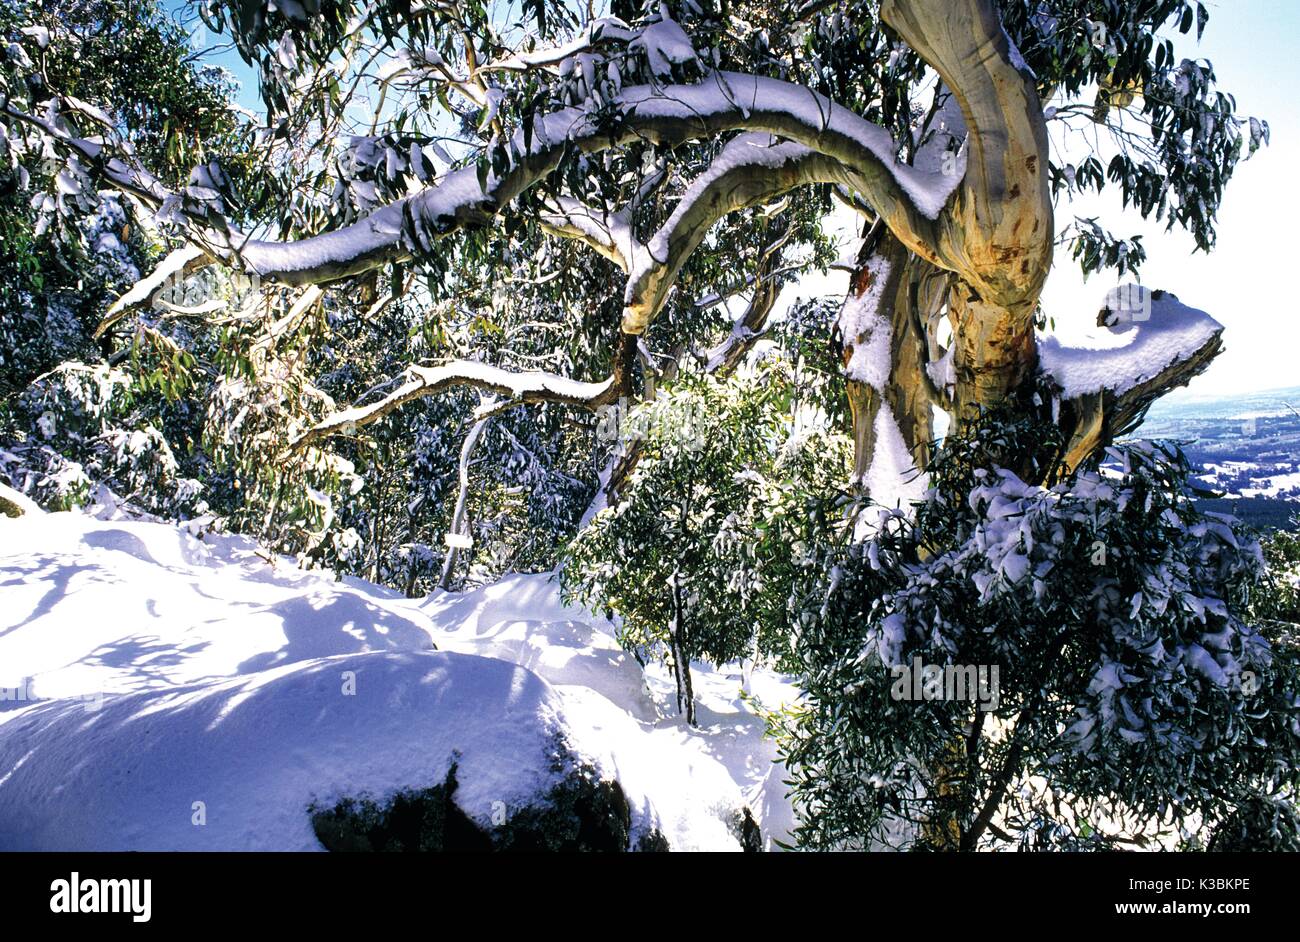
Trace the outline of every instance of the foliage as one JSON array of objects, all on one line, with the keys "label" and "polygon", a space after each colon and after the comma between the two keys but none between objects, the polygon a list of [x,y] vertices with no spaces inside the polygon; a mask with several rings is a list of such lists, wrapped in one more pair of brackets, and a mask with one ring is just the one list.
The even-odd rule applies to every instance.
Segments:
[{"label": "foliage", "polygon": [[[891,514],[865,543],[824,546],[822,569],[831,573],[828,584],[810,587],[800,614],[799,653],[805,665],[807,704],[774,720],[794,781],[801,844],[818,847],[894,844],[910,847],[1079,847],[1150,841],[1161,827],[1217,823],[1256,792],[1294,789],[1300,745],[1300,651],[1268,625],[1246,621],[1262,565],[1259,548],[1221,518],[1198,513],[1184,490],[1189,469],[1176,451],[1143,442],[1111,451],[1123,470],[1114,478],[1089,469],[1050,487],[1030,486],[1008,470],[989,470],[979,454],[1006,435],[991,417],[965,441],[945,443],[932,469],[932,487],[911,517]],[[995,689],[973,696],[905,696],[897,681],[914,661],[937,668],[983,666]]]},{"label": "foliage", "polygon": [[641,457],[614,505],[600,512],[569,546],[561,572],[565,596],[621,616],[620,641],[641,658],[663,655],[679,677],[679,704],[690,710],[689,660],[718,663],[751,657],[789,667],[790,647],[785,609],[795,577],[806,564],[807,544],[802,541],[808,499],[842,483],[849,466],[847,439],[803,426],[808,410],[793,411],[799,379],[788,362],[774,356],[728,379],[686,373],[675,386],[624,416],[624,435],[643,436]]},{"label": "foliage", "polygon": [[1300,629],[1300,578],[1300,519],[1293,519],[1291,528],[1276,531],[1261,538],[1261,544],[1267,567],[1268,579],[1252,599],[1252,617],[1263,622],[1281,622],[1293,633]]},{"label": "foliage", "polygon": [[[691,660],[758,659],[805,674],[808,704],[777,718],[811,847],[890,841],[921,846],[1094,846],[1149,837],[1159,821],[1225,823],[1227,836],[1269,818],[1249,802],[1295,785],[1294,540],[1266,544],[1277,581],[1261,590],[1259,550],[1222,521],[1191,509],[1178,456],[1154,447],[1126,449],[1118,478],[1088,469],[1057,483],[1058,429],[1021,401],[1015,423],[996,416],[940,450],[924,502],[875,524],[845,491],[847,414],[832,302],[800,302],[765,329],[774,352],[725,377],[696,372],[746,297],[828,265],[837,251],[821,228],[833,194],[871,213],[846,186],[814,185],[717,221],[678,273],[659,317],[635,341],[642,368],[625,392],[649,400],[610,416],[456,390],[388,411],[365,431],[297,449],[288,444],[341,404],[374,405],[419,367],[457,361],[589,380],[613,373],[628,272],[578,242],[555,240],[540,224],[548,199],[573,196],[646,238],[673,215],[729,141],[725,133],[679,144],[620,129],[615,99],[627,85],[698,81],[714,68],[780,78],[822,93],[891,133],[898,161],[919,165],[954,155],[966,134],[941,77],[881,22],[879,0],[778,6],[746,0],[615,0],[596,25],[572,2],[201,0],[196,11],[257,71],[263,115],[240,114],[231,77],[189,46],[183,26],[149,2],[8,0],[0,9],[0,238],[0,472],[53,508],[76,506],[107,485],[140,509],[255,534],[280,551],[420,594],[440,581],[467,436],[481,429],[463,458],[472,546],[447,573],[452,586],[555,564],[564,544],[565,594],[619,615],[627,648],[671,663],[689,716]],[[1127,208],[1187,231],[1209,251],[1225,186],[1240,160],[1268,141],[1268,124],[1240,114],[1208,62],[1179,57],[1177,45],[1206,26],[1206,6],[1194,0],[1000,0],[996,6],[1058,145],[1085,135],[1088,153],[1058,146],[1046,171],[1056,201],[1116,188]],[[609,136],[596,151],[566,145],[494,223],[446,239],[436,200],[402,204],[399,258],[311,291],[240,281],[240,262],[192,275],[97,338],[92,333],[108,305],[179,241],[233,230],[288,240],[336,230],[470,167],[482,183],[520,165],[548,114],[570,108]],[[1000,666],[1008,686],[990,711],[964,701],[893,699],[890,669],[911,662]],[[1138,269],[1146,247],[1086,217],[1062,233],[1084,271]],[[611,506],[578,533],[615,439],[639,438],[641,457]],[[104,189],[113,160],[146,167],[174,193],[153,209]],[[590,28],[587,49],[538,68],[519,63]],[[671,57],[651,49],[647,29],[685,38]]]}]

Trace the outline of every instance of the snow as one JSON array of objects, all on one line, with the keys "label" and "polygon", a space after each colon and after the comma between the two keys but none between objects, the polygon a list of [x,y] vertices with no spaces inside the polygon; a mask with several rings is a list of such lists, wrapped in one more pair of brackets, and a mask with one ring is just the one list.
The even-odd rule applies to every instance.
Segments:
[{"label": "snow", "polygon": [[[1113,326],[1088,329],[1070,337],[1068,345],[1059,334],[1041,337],[1039,348],[1041,368],[1055,379],[1067,399],[1106,390],[1121,394],[1154,377],[1169,367],[1192,356],[1224,329],[1208,313],[1183,305],[1173,294],[1150,292],[1140,286],[1125,285],[1110,291],[1107,306],[1118,320]],[[1117,307],[1120,299],[1131,299]]]},{"label": "snow", "polygon": [[[552,738],[562,733],[559,698],[533,675],[503,662],[446,653],[410,652],[403,654],[359,654],[304,661],[216,683],[154,689],[102,700],[61,700],[24,709],[0,727],[0,763],[6,770],[0,794],[5,849],[152,850],[319,850],[306,808],[314,803],[326,809],[346,797],[386,795],[403,788],[441,783],[454,762],[457,768],[456,804],[480,824],[490,823],[494,802],[517,808],[559,779],[550,768]],[[194,824],[195,802],[201,802],[205,824]],[[356,678],[355,696],[343,693],[349,676]]]},{"label": "snow", "polygon": [[[919,213],[935,220],[962,179],[961,173],[918,169],[898,162],[891,133],[806,87],[771,78],[713,70],[699,83],[667,86],[659,84],[625,87],[612,102],[637,127],[640,119],[665,119],[724,128],[740,126],[817,143],[817,149],[854,167],[876,164],[891,175]],[[250,239],[240,245],[241,258],[250,270],[290,281],[321,269],[340,268],[351,270],[368,259],[392,253],[400,241],[406,212],[424,221],[436,235],[480,210],[494,211],[530,181],[515,172],[502,179],[490,173],[485,191],[479,184],[476,166],[471,165],[446,173],[427,189],[381,208],[349,226],[291,243]],[[608,132],[580,108],[567,108],[536,118],[531,141],[526,147],[521,129],[512,136],[508,149],[513,155],[538,154],[565,141],[606,137]]]},{"label": "snow", "polygon": [[41,26],[20,27],[19,32],[24,35],[31,37],[42,50],[48,48],[50,41],[50,34],[48,28]]},{"label": "snow", "polygon": [[560,196],[555,198],[541,218],[543,223],[561,227],[567,225],[575,228],[607,255],[614,253],[626,269],[645,249],[633,232],[629,212],[608,212],[589,207],[572,197]]},{"label": "snow", "polygon": [[158,264],[147,278],[139,281],[113,303],[106,313],[105,320],[110,322],[132,307],[145,304],[170,281],[179,281],[183,276],[185,268],[201,259],[205,253],[196,247],[187,245],[171,252]]},{"label": "snow", "polygon": [[[787,679],[761,671],[695,666],[699,727],[690,729],[673,709],[673,681],[658,667],[645,672],[616,643],[613,625],[582,610],[564,607],[550,574],[516,575],[477,590],[410,599],[364,581],[302,570],[241,537],[205,532],[200,522],[178,525],[69,512],[0,519],[0,582],[6,589],[0,624],[0,847],[7,849],[318,849],[306,808],[364,795],[381,799],[400,789],[438,785],[457,762],[456,804],[479,823],[489,822],[497,801],[516,808],[558,782],[557,749],[621,783],[632,808],[634,838],[658,826],[674,849],[738,849],[729,823],[746,805],[768,838],[786,839],[793,820],[773,746],[762,738],[763,721],[741,698],[742,688],[773,707],[796,695]],[[207,825],[193,825],[194,802],[204,802]]]},{"label": "snow", "polygon": [[671,78],[672,66],[699,62],[697,54],[689,38],[680,25],[673,21],[664,6],[661,10],[661,19],[643,29],[638,37],[629,44],[629,50],[642,52],[652,73],[658,78]]},{"label": "snow", "polygon": [[[794,142],[778,143],[767,133],[745,132],[732,139],[702,173],[695,178],[679,200],[672,213],[631,264],[625,291],[625,303],[631,304],[643,287],[653,269],[669,264],[672,245],[681,235],[678,231],[700,200],[709,197],[709,189],[716,181],[738,168],[750,166],[777,169],[804,158],[811,153],[810,149]],[[633,256],[624,255],[630,262]]]},{"label": "snow", "polygon": [[1267,476],[1258,479],[1263,486],[1242,488],[1239,493],[1243,497],[1280,497],[1300,490],[1300,471],[1291,472]]},{"label": "snow", "polygon": [[872,463],[863,474],[862,482],[873,502],[886,507],[906,510],[922,499],[929,485],[928,476],[917,469],[888,402],[882,400],[874,421],[875,446],[872,455]]},{"label": "snow", "polygon": [[920,170],[896,161],[896,148],[889,132],[807,87],[775,79],[733,72],[714,71],[698,84],[667,87],[639,86],[624,89],[618,101],[636,115],[698,122],[727,115],[739,109],[751,129],[759,129],[798,139],[817,139],[818,149],[833,156],[846,158],[850,165],[860,164],[864,151],[890,173],[920,213],[935,220],[961,179],[959,175]]},{"label": "snow", "polygon": [[492,64],[488,69],[521,70],[556,65],[591,48],[601,42],[631,42],[638,34],[629,28],[625,22],[616,17],[600,17],[590,22],[574,40],[556,47],[532,52],[521,52]]},{"label": "snow", "polygon": [[951,391],[956,384],[955,347],[950,346],[939,360],[925,363],[925,368],[929,377],[939,389]]},{"label": "snow", "polygon": [[852,290],[847,295],[838,322],[839,333],[851,348],[850,359],[845,368],[845,373],[848,378],[862,382],[883,393],[888,383],[892,365],[891,336],[892,328],[889,320],[878,311],[890,271],[890,263],[885,259],[876,255],[866,263],[870,276],[870,283],[866,291],[860,294]]}]

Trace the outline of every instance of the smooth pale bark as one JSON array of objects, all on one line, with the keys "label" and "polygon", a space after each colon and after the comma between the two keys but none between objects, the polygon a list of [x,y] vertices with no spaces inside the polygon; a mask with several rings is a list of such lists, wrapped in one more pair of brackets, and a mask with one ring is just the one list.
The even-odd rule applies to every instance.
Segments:
[{"label": "smooth pale bark", "polygon": [[951,286],[948,305],[949,318],[953,326],[955,386],[954,411],[959,427],[978,418],[982,410],[996,407],[1004,403],[1037,367],[1037,345],[1032,315],[1023,316],[1005,307],[985,301],[972,292],[967,283],[957,281]]},{"label": "smooth pale bark", "polygon": [[737,211],[765,204],[795,189],[812,184],[841,182],[845,176],[845,167],[836,160],[814,150],[794,145],[781,145],[771,149],[777,159],[768,164],[741,163],[707,177],[707,181],[692,197],[688,205],[675,212],[650,243],[649,263],[633,268],[627,288],[622,329],[631,333],[642,333],[662,309],[683,265],[704,239],[715,222]]},{"label": "smooth pale bark", "polygon": [[338,412],[304,432],[290,443],[291,448],[302,448],[335,434],[344,434],[377,421],[409,402],[457,387],[470,386],[499,396],[507,401],[520,403],[545,401],[594,408],[608,401],[615,391],[615,377],[600,383],[577,382],[538,371],[515,372],[474,361],[456,360],[433,367],[411,366],[407,371],[407,378],[396,390],[373,405],[348,409]]},{"label": "smooth pale bark", "polygon": [[981,409],[999,405],[1033,372],[1037,360],[1032,321],[1051,264],[1054,238],[1053,208],[1047,175],[1048,141],[1042,106],[1033,79],[1017,67],[994,5],[988,0],[884,0],[881,17],[935,70],[957,98],[968,133],[965,176],[938,223],[936,252],[929,260],[956,273],[948,304],[955,337],[956,416],[960,425],[977,417]]},{"label": "smooth pale bark", "polygon": [[[489,421],[486,417],[474,423],[462,444],[458,467],[458,494],[448,535],[467,536],[468,527],[469,467],[475,449]],[[449,590],[460,548],[449,543],[439,581],[439,588]]]}]

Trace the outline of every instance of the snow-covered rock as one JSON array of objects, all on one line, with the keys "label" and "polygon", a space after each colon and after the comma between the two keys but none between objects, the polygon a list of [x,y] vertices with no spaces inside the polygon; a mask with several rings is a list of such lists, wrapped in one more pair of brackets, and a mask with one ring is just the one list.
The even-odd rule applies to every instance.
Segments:
[{"label": "snow-covered rock", "polygon": [[559,696],[533,674],[503,661],[441,652],[354,654],[300,661],[231,680],[109,696],[39,702],[0,727],[0,844],[11,850],[320,850],[310,809],[331,809],[346,799],[370,796],[381,801],[401,791],[418,792],[443,785],[455,767],[454,804],[483,831],[536,804],[574,771],[574,758],[561,748],[566,731]]},{"label": "snow-covered rock", "polygon": [[56,513],[0,519],[0,849],[318,849],[332,810],[354,808],[357,821],[407,800],[449,799],[455,813],[501,844],[514,832],[500,827],[554,812],[594,816],[632,846],[663,837],[672,849],[736,849],[746,807],[758,820],[764,840],[786,839],[792,820],[773,746],[762,739],[763,722],[740,692],[774,706],[795,693],[785,679],[758,671],[696,669],[699,727],[690,729],[671,708],[673,682],[660,670],[643,671],[618,645],[611,623],[562,604],[550,575],[517,575],[478,590],[411,600],[376,585],[302,570],[245,539],[157,522]]}]

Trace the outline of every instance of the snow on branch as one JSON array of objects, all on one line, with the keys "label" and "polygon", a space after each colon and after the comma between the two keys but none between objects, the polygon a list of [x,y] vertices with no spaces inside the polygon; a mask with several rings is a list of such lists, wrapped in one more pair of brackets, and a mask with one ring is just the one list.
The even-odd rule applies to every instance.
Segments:
[{"label": "snow on branch", "polygon": [[542,68],[553,69],[559,66],[563,61],[581,53],[590,51],[608,43],[628,44],[637,39],[639,34],[618,17],[602,17],[590,22],[578,37],[560,46],[526,53],[518,53],[480,66],[477,72],[512,71],[525,71]]},{"label": "snow on branch", "polygon": [[291,243],[249,240],[237,250],[246,268],[266,279],[294,284],[316,283],[358,274],[389,261],[407,258],[416,246],[407,244],[406,232],[412,231],[420,249],[428,251],[435,240],[466,226],[484,225],[509,202],[557,167],[568,146],[590,153],[644,138],[668,146],[737,129],[763,131],[790,139],[821,156],[815,177],[790,181],[784,190],[804,182],[838,182],[862,194],[911,249],[934,256],[935,222],[960,177],[918,170],[896,162],[890,133],[807,88],[777,79],[714,71],[697,84],[628,86],[610,103],[613,114],[596,117],[576,107],[537,117],[527,146],[521,129],[509,141],[510,165],[480,186],[475,166],[450,171],[425,190],[389,204],[350,226]]},{"label": "snow on branch", "polygon": [[616,390],[615,376],[598,383],[578,381],[539,371],[516,372],[476,361],[453,360],[434,366],[410,366],[405,373],[406,379],[399,387],[376,403],[354,407],[334,413],[293,440],[290,449],[299,449],[335,434],[347,434],[359,427],[371,424],[415,399],[440,393],[454,387],[469,386],[493,393],[514,403],[549,402],[591,408],[601,406]]},{"label": "snow on branch", "polygon": [[[900,208],[905,216],[936,220],[961,178],[956,175],[916,169],[896,161],[896,145],[889,132],[804,86],[772,78],[716,70],[696,84],[665,87],[639,86],[625,89],[619,100],[636,120],[654,119],[692,124],[698,129],[696,135],[729,128],[764,131],[788,138],[837,159],[865,179],[854,181],[866,185],[856,187],[887,217]],[[928,228],[913,218],[919,229]]]},{"label": "snow on branch", "polygon": [[1207,313],[1183,305],[1173,294],[1126,284],[1110,291],[1098,318],[1098,330],[1074,346],[1066,346],[1055,336],[1039,340],[1040,367],[1062,391],[1056,405],[1063,426],[1071,430],[1062,463],[1071,471],[1111,441],[1136,429],[1153,401],[1203,372],[1221,351],[1223,327]]},{"label": "snow on branch", "polygon": [[[45,117],[27,113],[7,102],[3,106],[4,114],[34,127],[87,160],[100,171],[113,186],[156,207],[173,194],[148,171],[137,163],[128,163],[115,155],[103,160],[106,146],[98,141],[79,137],[67,130],[57,110],[57,100],[51,100]],[[75,106],[69,106],[76,111],[84,110]]]},{"label": "snow on branch", "polygon": [[97,339],[116,323],[132,311],[151,304],[160,293],[178,280],[185,278],[199,268],[211,262],[211,256],[197,246],[187,245],[170,252],[148,276],[139,281],[113,303],[96,329],[93,336]]},{"label": "snow on branch", "polygon": [[572,197],[560,196],[548,201],[546,208],[539,221],[544,230],[562,237],[579,239],[602,255],[615,263],[626,273],[637,258],[646,252],[646,248],[633,233],[629,211],[606,212],[589,206]]},{"label": "snow on branch", "polygon": [[1120,396],[1178,363],[1192,358],[1208,344],[1217,341],[1224,327],[1207,313],[1183,305],[1173,294],[1129,284],[1108,291],[1097,328],[1069,347],[1056,336],[1043,337],[1038,348],[1042,370],[1053,378],[1067,399],[1105,390]]},{"label": "snow on branch", "polygon": [[732,140],[684,193],[673,213],[650,240],[646,251],[629,275],[624,300],[623,331],[638,334],[657,316],[680,269],[717,220],[734,211],[763,204],[798,186],[821,182],[835,182],[844,178],[845,168],[837,161],[796,142],[777,143],[767,134],[746,133]]}]

